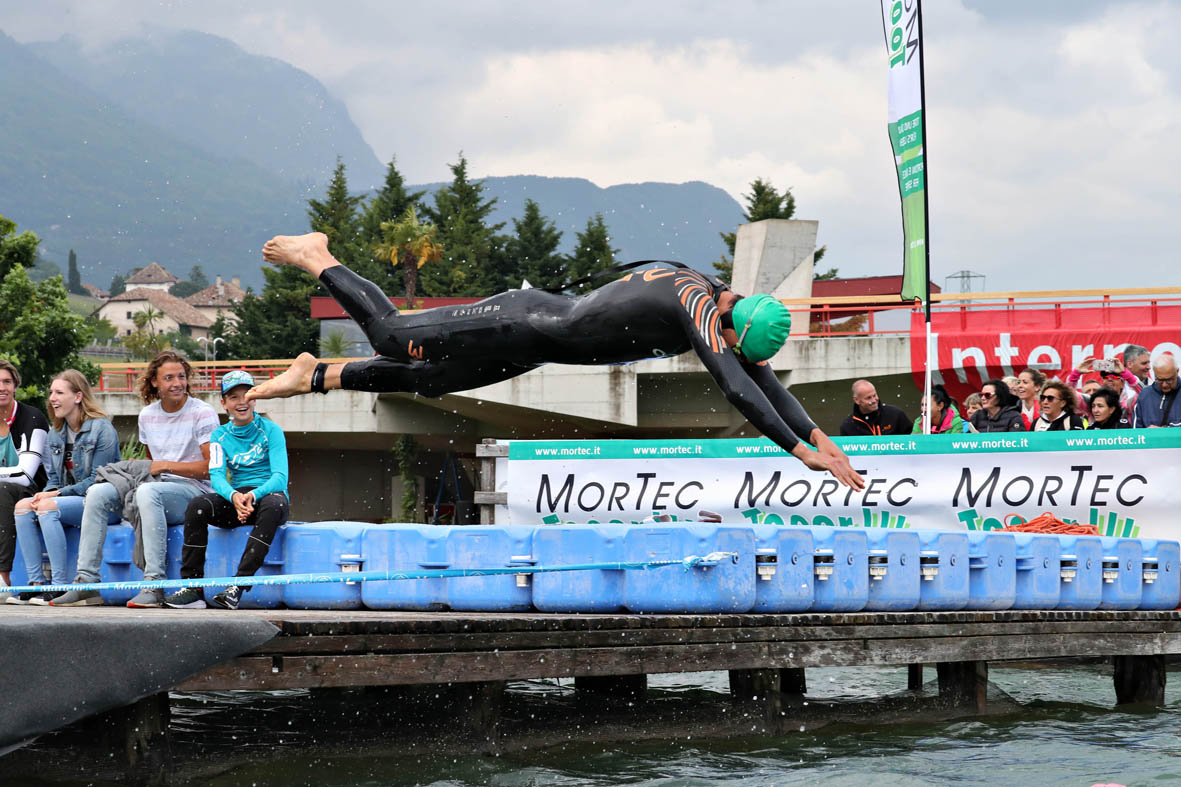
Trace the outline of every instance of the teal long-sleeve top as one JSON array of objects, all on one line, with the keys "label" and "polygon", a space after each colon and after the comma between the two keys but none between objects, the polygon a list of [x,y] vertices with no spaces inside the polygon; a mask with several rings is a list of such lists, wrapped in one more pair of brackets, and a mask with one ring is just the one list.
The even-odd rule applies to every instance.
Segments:
[{"label": "teal long-sleeve top", "polygon": [[239,427],[230,422],[215,428],[210,439],[209,473],[214,490],[223,497],[232,501],[232,493],[252,487],[257,501],[270,492],[281,492],[289,497],[287,490],[288,476],[288,459],[284,432],[272,421],[257,414],[249,424]]}]

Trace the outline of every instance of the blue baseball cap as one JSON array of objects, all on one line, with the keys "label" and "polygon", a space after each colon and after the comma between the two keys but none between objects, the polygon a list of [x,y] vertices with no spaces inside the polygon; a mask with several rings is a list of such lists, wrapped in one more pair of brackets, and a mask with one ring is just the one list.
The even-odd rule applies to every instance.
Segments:
[{"label": "blue baseball cap", "polygon": [[231,390],[236,387],[242,385],[253,387],[255,383],[254,379],[249,373],[244,370],[232,370],[223,376],[221,382],[221,390],[223,397]]}]

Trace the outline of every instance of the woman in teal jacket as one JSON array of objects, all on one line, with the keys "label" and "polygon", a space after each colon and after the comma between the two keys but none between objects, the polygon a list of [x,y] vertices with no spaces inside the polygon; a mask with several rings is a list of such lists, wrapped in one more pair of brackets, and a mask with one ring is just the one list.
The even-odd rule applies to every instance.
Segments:
[{"label": "woman in teal jacket", "polygon": [[[86,491],[93,484],[96,471],[104,465],[119,461],[120,451],[116,430],[97,402],[84,375],[77,370],[67,369],[56,376],[49,387],[48,410],[52,428],[48,436],[44,463],[48,480],[45,490],[18,502],[14,512],[19,544],[31,584],[44,584],[41,545],[43,538],[50,562],[52,583],[69,584],[74,569],[67,565],[67,547],[63,525],[80,526]],[[18,597],[9,597],[5,603],[45,605],[56,593],[23,593]]]}]

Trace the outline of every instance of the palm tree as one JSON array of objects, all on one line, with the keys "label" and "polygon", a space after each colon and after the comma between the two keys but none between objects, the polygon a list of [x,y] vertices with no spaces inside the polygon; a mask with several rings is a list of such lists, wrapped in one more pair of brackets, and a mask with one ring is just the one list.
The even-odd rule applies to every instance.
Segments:
[{"label": "palm tree", "polygon": [[375,248],[378,257],[389,258],[393,265],[403,264],[404,283],[407,301],[412,304],[417,295],[417,269],[430,262],[437,262],[443,258],[443,245],[435,241],[437,229],[433,223],[419,221],[414,207],[410,206],[399,220],[381,223],[381,228],[384,242]]},{"label": "palm tree", "polygon": [[155,334],[154,326],[163,317],[163,313],[153,307],[150,303],[143,311],[136,313],[133,319],[137,329],[144,331],[150,334]]}]

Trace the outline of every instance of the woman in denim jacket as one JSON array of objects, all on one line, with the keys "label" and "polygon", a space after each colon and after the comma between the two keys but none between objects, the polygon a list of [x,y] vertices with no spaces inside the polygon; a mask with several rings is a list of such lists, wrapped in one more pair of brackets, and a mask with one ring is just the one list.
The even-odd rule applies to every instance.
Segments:
[{"label": "woman in denim jacket", "polygon": [[[43,583],[39,527],[50,559],[53,584],[69,584],[72,570],[67,564],[64,525],[80,525],[86,491],[93,483],[96,471],[104,465],[119,461],[120,451],[116,430],[95,399],[86,378],[77,370],[69,369],[57,375],[51,383],[48,412],[53,427],[48,436],[45,463],[48,479],[46,490],[19,502],[15,510],[16,527],[23,557],[31,584]],[[11,596],[6,603],[28,603],[45,605],[56,593]]]}]

